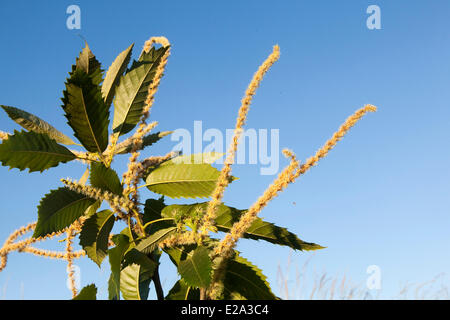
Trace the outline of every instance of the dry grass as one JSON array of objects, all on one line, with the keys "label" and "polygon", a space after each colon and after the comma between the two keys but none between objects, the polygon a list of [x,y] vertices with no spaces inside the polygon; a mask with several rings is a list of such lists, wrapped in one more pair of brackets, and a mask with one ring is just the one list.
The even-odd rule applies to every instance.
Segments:
[{"label": "dry grass", "polygon": [[338,275],[330,275],[325,272],[318,272],[314,266],[311,266],[311,261],[315,254],[313,254],[305,261],[301,267],[296,263],[292,261],[291,253],[288,258],[287,264],[283,267],[279,264],[277,274],[277,284],[280,295],[280,298],[288,300],[371,300],[386,299],[409,300],[446,300],[450,299],[449,281],[445,273],[440,273],[431,280],[421,283],[408,283],[401,285],[397,295],[390,297],[384,296],[382,290],[370,290],[366,287],[365,280],[360,283],[355,283],[346,274]]}]

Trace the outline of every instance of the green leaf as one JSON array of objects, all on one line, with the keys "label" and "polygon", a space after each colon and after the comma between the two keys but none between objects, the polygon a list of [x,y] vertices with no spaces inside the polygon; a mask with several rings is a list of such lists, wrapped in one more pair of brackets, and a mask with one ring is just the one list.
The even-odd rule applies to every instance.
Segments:
[{"label": "green leaf", "polygon": [[147,299],[149,291],[149,285],[155,269],[157,265],[154,261],[150,260],[146,255],[134,249],[132,249],[125,254],[123,266],[124,266],[120,273],[120,288],[122,295],[125,300],[143,300]]},{"label": "green leaf", "polygon": [[185,283],[181,278],[180,280],[176,282],[174,286],[171,289],[165,298],[167,300],[199,300],[200,298],[200,292],[198,288],[192,288]]},{"label": "green leaf", "polygon": [[[244,238],[267,241],[274,244],[287,246],[293,249],[302,251],[304,250],[308,251],[322,249],[325,248],[315,243],[306,242],[298,238],[295,234],[290,232],[285,228],[279,227],[272,223],[266,222],[260,218],[256,218],[244,235]],[[217,210],[216,225],[219,231],[229,232],[234,223],[238,221],[242,215],[247,211],[245,210],[240,210],[223,205],[219,205]],[[202,204],[206,208],[207,204]]]},{"label": "green leaf", "polygon": [[[256,240],[263,240],[275,244],[287,246],[296,250],[316,250],[325,248],[317,244],[306,242],[300,239],[294,234],[290,232],[286,229],[265,221],[260,218],[256,218],[244,235],[244,238]],[[221,204],[222,205],[217,206],[216,218],[215,220],[218,230],[224,232],[229,232],[232,227],[247,210],[241,210]],[[164,208],[162,212],[162,217],[175,218],[175,213],[187,217],[189,217],[200,212],[202,215],[206,213],[208,202],[185,205],[171,205]]]},{"label": "green leaf", "polygon": [[178,272],[187,285],[194,287],[203,288],[207,288],[211,282],[212,278],[212,264],[211,260],[209,256],[209,250],[202,246],[200,246],[196,249],[195,249],[191,257],[189,257],[185,260],[180,262],[178,266]]},{"label": "green leaf", "polygon": [[72,299],[73,300],[96,300],[97,290],[96,286],[93,284],[89,284],[91,285],[86,286],[79,292],[77,296]]},{"label": "green leaf", "polygon": [[94,84],[98,85],[103,81],[102,76],[103,70],[101,69],[101,65],[94,55],[91,51],[86,41],[85,47],[81,52],[76,60],[76,65],[72,67],[72,73],[76,70],[82,70],[89,75],[92,80]]},{"label": "green leaf", "polygon": [[143,218],[143,221],[144,225],[149,222],[155,220],[162,218],[161,213],[162,211],[166,206],[164,202],[164,196],[160,197],[162,198],[156,199],[147,199],[145,203]]},{"label": "green leaf", "polygon": [[154,77],[157,68],[167,48],[163,47],[156,50],[153,46],[148,53],[143,52],[138,61],[133,61],[131,68],[127,71],[125,75],[121,77],[120,82],[116,89],[114,104],[113,132],[120,136],[129,132],[133,129],[140,120],[147,96],[148,88]]},{"label": "green leaf", "polygon": [[108,281],[108,299],[111,300],[120,300],[120,281],[118,285],[116,282],[113,273],[111,273],[109,278]]},{"label": "green leaf", "polygon": [[41,172],[49,168],[57,166],[60,163],[64,163],[76,159],[76,156],[65,147],[57,143],[46,135],[33,132],[18,131],[14,131],[14,134],[0,144],[0,160],[3,166],[8,166],[11,168],[19,168],[21,171],[28,167],[29,172],[37,171]]},{"label": "green leaf", "polygon": [[130,245],[128,236],[122,234],[118,234],[113,236],[113,241],[116,245],[115,247],[108,250],[108,254],[111,271],[111,275],[108,284],[109,300],[120,300],[120,281],[121,263],[125,252],[129,249]]},{"label": "green leaf", "polygon": [[[174,132],[172,131],[165,131],[163,132],[159,132],[147,135],[143,138],[143,142],[141,148],[139,149],[144,149],[145,147],[153,145],[155,143],[164,137]],[[123,141],[127,143],[122,142],[115,147],[115,154],[124,154],[129,153],[132,151],[133,145],[128,141]]]},{"label": "green leaf", "polygon": [[[214,190],[220,173],[217,169],[209,164],[219,156],[215,153],[204,155],[203,162],[190,163],[183,163],[192,161],[197,155],[182,156],[165,162],[148,174],[145,180],[147,188],[153,192],[173,198],[185,197],[186,198],[209,197]],[[233,176],[230,181],[235,179]]]},{"label": "green leaf", "polygon": [[90,182],[93,187],[99,188],[103,190],[111,192],[118,195],[122,195],[123,187],[120,181],[118,174],[111,168],[106,166],[102,163],[91,163],[91,169]]},{"label": "green leaf", "polygon": [[247,260],[237,255],[235,259],[229,260],[226,267],[226,272],[224,280],[224,299],[229,300],[235,298],[235,297],[244,298],[248,300],[272,300],[277,298],[272,292],[266,278],[262,273],[261,270],[252,264]]},{"label": "green leaf", "polygon": [[38,221],[33,236],[35,238],[44,236],[51,233],[60,231],[69,226],[76,220],[83,215],[86,209],[95,202],[95,200],[64,187],[54,190],[52,190],[42,198],[38,207]]},{"label": "green leaf", "polygon": [[23,110],[13,107],[1,105],[1,106],[11,119],[17,123],[21,126],[29,131],[48,135],[48,137],[55,140],[56,142],[68,145],[76,144],[73,140],[43,120],[36,116]]},{"label": "green leaf", "polygon": [[68,123],[74,131],[74,134],[86,149],[90,152],[102,153],[106,148],[108,143],[109,108],[105,103],[102,97],[101,90],[98,84],[94,83],[90,75],[81,69],[75,69],[66,83],[66,89],[62,100],[66,118],[68,119]]},{"label": "green leaf", "polygon": [[109,68],[105,76],[102,86],[101,91],[102,91],[102,95],[107,106],[111,105],[115,93],[115,89],[119,82],[121,76],[122,76],[126,69],[130,60],[134,44],[131,44],[128,48],[119,54]]},{"label": "green leaf", "polygon": [[176,226],[172,223],[168,223],[168,221],[160,221],[150,225],[153,227],[152,232],[149,236],[141,241],[136,247],[136,249],[145,253],[149,253],[156,249],[159,242],[163,241],[165,239],[170,235],[176,232]]},{"label": "green leaf", "polygon": [[106,256],[108,251],[108,245],[109,235],[113,227],[115,221],[113,212],[109,210],[103,210],[93,215],[84,222],[80,235],[80,244],[86,252],[89,258],[91,258],[99,267]]}]

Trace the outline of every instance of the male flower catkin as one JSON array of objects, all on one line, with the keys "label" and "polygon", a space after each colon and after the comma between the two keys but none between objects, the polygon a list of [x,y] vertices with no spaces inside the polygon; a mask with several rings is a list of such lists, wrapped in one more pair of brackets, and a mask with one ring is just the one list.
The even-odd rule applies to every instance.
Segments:
[{"label": "male flower catkin", "polygon": [[137,187],[139,170],[137,170],[137,159],[140,154],[138,150],[142,149],[144,135],[156,126],[158,122],[148,125],[147,126],[146,121],[149,116],[151,108],[154,102],[154,97],[157,91],[167,63],[170,52],[170,42],[164,37],[153,37],[145,43],[143,51],[148,52],[154,43],[158,43],[167,48],[167,49],[164,55],[161,59],[156,70],[155,75],[149,87],[139,126],[133,136],[131,154],[129,161],[128,170],[124,177],[128,177],[125,182],[128,186],[127,191],[131,193],[133,203],[137,206],[138,200],[138,196]]},{"label": "male flower catkin", "polygon": [[222,258],[218,264],[214,274],[213,280],[208,290],[210,297],[214,299],[221,295],[223,289],[221,285],[225,272],[225,267],[227,259],[233,254],[233,249],[238,241],[250,227],[255,220],[259,212],[274,198],[284,189],[290,184],[316,164],[321,159],[325,157],[328,153],[336,144],[349,130],[353,126],[368,112],[375,112],[377,107],[370,105],[366,105],[347,118],[343,125],[333,134],[332,138],[327,141],[323,147],[316,152],[316,154],[308,159],[305,164],[301,165],[292,152],[287,149],[283,150],[284,155],[291,158],[291,162],[278,176],[271,186],[269,186],[263,194],[233,226],[230,231],[218,245],[215,250],[216,257]]},{"label": "male flower catkin", "polygon": [[206,236],[210,229],[215,230],[213,226],[216,214],[215,212],[217,207],[221,202],[226,187],[228,186],[231,173],[231,164],[234,162],[235,154],[237,150],[239,139],[242,133],[242,129],[245,123],[252,99],[264,76],[270,68],[280,57],[280,50],[278,45],[274,45],[273,51],[255,73],[247,89],[244,97],[241,102],[241,106],[239,110],[232,141],[228,151],[228,155],[221,170],[216,187],[211,196],[211,200],[208,205],[206,213],[203,219],[202,234]]},{"label": "male flower catkin", "polygon": [[302,165],[297,161],[294,154],[288,150],[282,150],[286,157],[291,157],[291,164],[284,169],[273,183],[266,190],[263,194],[249,209],[241,218],[238,222],[235,223],[230,231],[220,243],[216,249],[216,254],[226,257],[231,253],[238,239],[242,237],[247,229],[248,229],[256,218],[258,213],[289,184],[295,181],[299,176],[303,174],[312,167],[321,159],[325,157],[328,153],[336,144],[349,130],[353,126],[368,112],[376,112],[376,107],[371,105],[367,105],[358,110],[348,118],[325,144],[322,148],[317,151],[315,155],[311,157]]}]

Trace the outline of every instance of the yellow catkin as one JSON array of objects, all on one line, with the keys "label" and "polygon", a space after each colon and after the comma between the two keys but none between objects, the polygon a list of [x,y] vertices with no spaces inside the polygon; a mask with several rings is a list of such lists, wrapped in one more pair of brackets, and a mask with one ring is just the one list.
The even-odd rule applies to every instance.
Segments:
[{"label": "yellow catkin", "polygon": [[163,249],[164,248],[168,248],[177,246],[193,244],[197,242],[197,238],[198,234],[194,232],[183,232],[185,233],[172,235],[168,237],[162,241],[158,243],[159,248]]},{"label": "yellow catkin", "polygon": [[332,138],[328,140],[322,148],[317,151],[315,155],[309,158],[304,164],[300,166],[294,155],[290,151],[284,150],[286,156],[291,157],[291,163],[277,178],[272,185],[270,185],[259,199],[249,209],[233,227],[217,247],[216,254],[226,256],[230,254],[238,239],[242,237],[245,232],[251,225],[259,212],[281,191],[312,167],[317,164],[320,159],[325,157],[328,153],[345,134],[368,112],[375,112],[377,108],[371,105],[366,105],[347,118],[343,125],[333,134]]},{"label": "yellow catkin", "polygon": [[338,131],[333,134],[332,138],[328,140],[322,148],[317,151],[315,155],[311,157],[299,168],[297,173],[294,179],[299,175],[303,174],[313,166],[316,165],[319,160],[327,155],[330,150],[333,149],[337,142],[342,139],[347,132],[352,127],[368,112],[376,112],[377,108],[375,106],[368,104],[363,107],[355,112],[354,114],[347,118],[345,122],[341,126]]},{"label": "yellow catkin", "polygon": [[41,256],[52,259],[60,259],[67,260],[69,256],[73,259],[76,259],[82,257],[86,255],[86,252],[83,250],[72,252],[69,253],[65,251],[63,252],[46,250],[44,249],[40,249],[29,246],[21,250],[21,252],[24,252],[33,254],[39,256]]},{"label": "yellow catkin", "polygon": [[35,226],[36,226],[36,222],[34,222],[16,230],[12,233],[10,235],[5,242],[3,246],[0,250],[0,272],[6,267],[8,254],[12,251],[18,250],[23,248],[30,244],[32,241],[30,238],[20,242],[18,245],[13,244],[14,240],[30,231],[34,230]]},{"label": "yellow catkin", "polygon": [[[138,137],[138,139],[132,139],[133,146],[132,147],[130,162],[135,162],[139,154],[135,154],[140,148],[142,145],[142,140],[146,124],[145,122],[147,119],[154,100],[154,96],[158,88],[166,66],[170,52],[170,43],[167,38],[163,37],[153,37],[145,42],[144,46],[143,51],[148,52],[153,44],[160,44],[165,47],[168,47],[164,55],[161,59],[159,64],[156,70],[155,75],[148,89],[147,97],[145,103],[142,113],[141,121],[135,134],[135,138]],[[119,137],[118,137],[117,133],[111,137],[111,141],[110,146],[107,150],[109,154],[109,163],[111,163],[113,158],[115,148]]]},{"label": "yellow catkin", "polygon": [[114,194],[110,192],[101,190],[101,189],[90,186],[83,185],[68,178],[66,179],[60,179],[69,189],[74,191],[85,195],[91,198],[102,201],[103,200],[107,201],[111,208],[116,213],[122,218],[126,214],[122,211],[122,207],[126,212],[130,212],[133,207],[133,203],[126,198]]},{"label": "yellow catkin", "polygon": [[69,283],[69,286],[72,293],[72,298],[76,297],[77,293],[74,270],[73,259],[73,255],[72,257],[73,252],[72,243],[74,236],[74,228],[71,227],[67,232],[66,247],[66,257],[65,257],[67,261],[67,271]]},{"label": "yellow catkin", "polygon": [[153,166],[156,166],[164,162],[169,160],[178,155],[178,152],[170,152],[163,156],[152,156],[147,158],[142,161],[141,160],[142,169],[141,167],[142,172],[139,173],[141,176],[143,172],[144,172],[149,168]]},{"label": "yellow catkin", "polygon": [[0,131],[0,140],[7,140],[9,138],[10,134],[2,131]]},{"label": "yellow catkin", "polygon": [[245,123],[249,108],[253,98],[264,76],[270,68],[280,57],[280,50],[278,45],[275,45],[271,54],[258,69],[254,75],[247,89],[244,97],[241,102],[241,106],[239,110],[233,137],[231,144],[229,147],[228,154],[223,167],[220,173],[216,187],[212,194],[212,198],[208,205],[207,210],[202,222],[202,234],[207,235],[210,229],[215,230],[213,227],[217,207],[221,202],[226,187],[228,186],[231,173],[231,164],[234,162],[235,154],[237,150],[239,139],[242,133],[242,129]]},{"label": "yellow catkin", "polygon": [[[129,149],[131,152],[132,146],[133,148],[134,141],[137,137],[133,134],[132,136],[124,140],[118,144],[117,144],[115,148],[115,152],[119,152],[116,150],[124,150]],[[156,122],[152,122],[144,127],[143,132],[142,134],[145,135],[155,128],[158,123]],[[109,149],[107,149],[104,154],[108,155],[112,151]],[[138,150],[142,150],[142,146],[138,149]]]},{"label": "yellow catkin", "polygon": [[75,150],[69,150],[77,157],[76,160],[81,162],[84,164],[88,164],[94,161],[98,161],[99,159],[100,158],[96,155],[92,153],[86,152],[82,152]]},{"label": "yellow catkin", "polygon": [[137,178],[136,174],[138,170],[138,166],[136,163],[140,153],[137,151],[142,148],[143,140],[145,133],[145,129],[147,126],[146,121],[149,116],[150,110],[153,104],[155,95],[157,91],[167,63],[170,52],[170,42],[164,37],[153,37],[145,43],[143,51],[148,52],[154,43],[158,43],[168,48],[161,59],[157,68],[156,69],[154,77],[148,89],[146,100],[143,108],[140,123],[134,135],[132,146],[131,155],[129,161],[128,170],[125,175],[129,181],[128,185],[132,201],[137,208],[138,198],[137,185],[139,178]]},{"label": "yellow catkin", "polygon": [[[133,179],[135,179],[138,173],[139,167],[137,163],[137,159],[139,155],[137,151],[142,149],[142,142],[143,136],[153,129],[157,124],[157,122],[153,122],[150,124],[145,126],[144,130],[139,134],[135,133],[132,137],[128,138],[130,139],[129,145],[130,143],[132,146],[132,154],[129,161],[127,173],[126,171],[123,176],[125,185],[133,185]],[[124,141],[126,143],[128,139]]]},{"label": "yellow catkin", "polygon": [[250,207],[246,213],[242,216],[240,220],[233,225],[230,231],[220,243],[216,249],[216,254],[225,257],[229,255],[238,239],[241,238],[246,231],[252,224],[257,215],[262,208],[266,206],[268,202],[278,195],[279,192],[286,188],[291,181],[292,177],[295,173],[296,169],[299,165],[299,162],[291,151],[287,150],[283,150],[283,152],[286,156],[291,158],[291,162],[278,176],[275,180],[257,201],[257,202]]},{"label": "yellow catkin", "polygon": [[[58,232],[54,232],[45,236],[36,238],[30,237],[21,241],[14,242],[18,237],[22,236],[27,233],[34,230],[37,224],[36,222],[33,222],[24,227],[20,228],[12,233],[7,239],[4,244],[4,245],[0,250],[0,272],[6,267],[8,253],[15,251],[22,252],[27,252],[39,255],[46,257],[52,258],[55,254],[54,252],[45,250],[37,249],[30,247],[31,244],[58,236],[62,234],[68,230],[68,227]],[[81,254],[79,252],[77,255]]]}]

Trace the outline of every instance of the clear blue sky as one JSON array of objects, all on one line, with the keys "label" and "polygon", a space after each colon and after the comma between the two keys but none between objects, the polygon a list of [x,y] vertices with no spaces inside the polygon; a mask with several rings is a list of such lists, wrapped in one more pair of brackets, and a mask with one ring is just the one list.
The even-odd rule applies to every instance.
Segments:
[{"label": "clear blue sky", "polygon": [[[71,134],[60,106],[65,77],[83,44],[82,35],[106,69],[118,53],[131,43],[136,42],[135,58],[144,41],[151,36],[164,35],[173,43],[172,55],[152,112],[152,119],[160,121],[159,130],[192,129],[194,120],[202,120],[204,128],[232,129],[245,88],[254,72],[276,43],[281,46],[281,58],[268,74],[256,95],[249,114],[247,128],[280,129],[280,146],[292,148],[301,159],[306,159],[329,138],[347,116],[367,103],[375,104],[380,110],[364,118],[328,156],[269,205],[261,214],[265,219],[287,227],[305,240],[321,244],[328,247],[316,253],[311,263],[331,275],[344,274],[358,282],[365,283],[367,266],[375,264],[381,268],[383,293],[387,299],[397,293],[401,283],[426,281],[450,268],[449,246],[450,208],[450,30],[449,25],[450,1],[285,1],[278,3],[271,1],[37,1],[17,1],[0,3],[0,103],[25,109],[43,118],[65,133]],[[0,167],[0,222],[0,242],[4,241],[12,230],[37,219],[36,205],[45,193],[60,186],[59,178],[68,176],[78,179],[83,173],[82,164],[74,163],[59,166],[42,174],[21,172]],[[67,299],[65,263],[13,252],[6,270],[0,273],[0,297],[12,299]],[[232,173],[241,178],[228,189],[224,201],[229,205],[244,209],[252,204],[274,177],[260,175],[258,165],[236,165]],[[276,275],[278,265],[286,266],[290,250],[269,244],[243,241],[238,246],[244,256],[262,268],[277,293]],[[96,283],[104,296],[109,269],[106,261],[101,270],[87,258],[77,261],[82,271],[82,284]],[[382,30],[368,30],[366,8],[372,4],[380,5]],[[68,30],[66,8],[73,3],[81,7],[81,30]],[[0,130],[11,132],[18,127],[4,115],[0,113]],[[168,139],[147,152],[163,154],[175,144]],[[166,292],[175,279],[174,269],[162,270]],[[296,252],[292,259],[300,266],[312,254]],[[115,168],[122,172],[124,162],[118,161]],[[58,244],[53,243],[46,247],[57,248]]]}]

